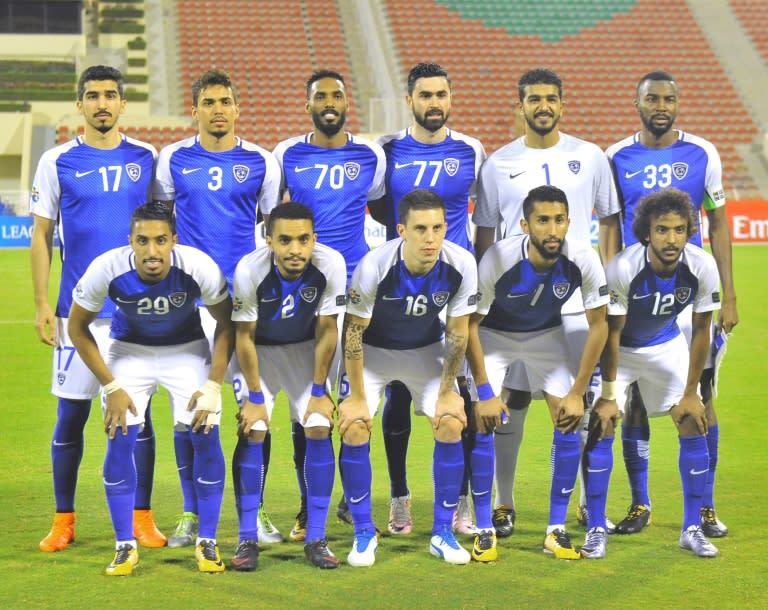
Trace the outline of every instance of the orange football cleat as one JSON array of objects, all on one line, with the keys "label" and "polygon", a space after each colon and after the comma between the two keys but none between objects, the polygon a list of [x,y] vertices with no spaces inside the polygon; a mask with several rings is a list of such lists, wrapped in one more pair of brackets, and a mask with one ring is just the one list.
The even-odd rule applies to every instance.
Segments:
[{"label": "orange football cleat", "polygon": [[144,547],[151,548],[160,548],[166,546],[167,542],[167,538],[160,532],[155,523],[151,509],[143,509],[141,510],[134,510],[133,515],[133,530],[134,536],[139,544]]},{"label": "orange football cleat", "polygon": [[39,544],[39,548],[45,552],[51,552],[60,551],[66,549],[70,542],[74,541],[74,527],[76,518],[74,512],[60,513],[55,513],[53,524],[50,531],[44,539]]}]

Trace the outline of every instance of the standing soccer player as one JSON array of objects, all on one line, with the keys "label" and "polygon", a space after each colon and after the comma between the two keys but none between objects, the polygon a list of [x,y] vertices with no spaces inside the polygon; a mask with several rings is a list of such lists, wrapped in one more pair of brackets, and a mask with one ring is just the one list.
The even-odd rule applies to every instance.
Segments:
[{"label": "standing soccer player", "polygon": [[[174,201],[180,243],[196,247],[211,256],[225,273],[231,292],[234,272],[238,261],[255,248],[255,229],[259,210],[265,218],[277,203],[281,170],[270,152],[235,135],[235,125],[240,113],[236,88],[227,74],[219,70],[212,70],[203,74],[192,86],[192,115],[198,125],[198,135],[173,144],[160,151],[154,188],[154,199]],[[187,430],[180,427],[175,436],[176,461],[184,497],[184,513],[169,541],[170,546],[184,546],[192,544],[197,526],[197,510],[191,469],[193,450]],[[248,391],[235,359],[228,369],[227,380],[231,381],[238,405],[242,406]],[[283,541],[280,533],[271,523],[262,505],[259,509],[260,539],[266,543]],[[236,446],[232,464],[236,501],[239,508],[239,472],[245,445],[243,441]],[[213,320],[203,311],[203,324],[210,343],[213,339]],[[268,433],[263,445],[265,474],[269,461],[271,437]]]},{"label": "standing soccer player", "polygon": [[[477,270],[473,256],[461,247],[444,240],[446,229],[444,204],[436,193],[421,189],[413,191],[401,199],[398,206],[400,239],[392,240],[372,251],[361,262],[352,278],[344,327],[344,357],[350,393],[339,406],[339,428],[343,445],[340,460],[343,486],[353,520],[355,533],[353,547],[347,558],[348,564],[360,567],[373,565],[378,542],[371,514],[371,465],[369,451],[371,421],[386,385],[395,380],[402,382],[413,396],[416,412],[430,418],[435,442],[433,459],[434,515],[430,552],[450,563],[467,564],[471,555],[458,544],[451,530],[451,520],[457,505],[464,464],[461,435],[466,423],[463,399],[456,393],[456,376],[464,358],[469,316],[474,311],[477,297]],[[444,336],[439,315],[445,309],[446,316]]]},{"label": "standing soccer player", "polygon": [[266,247],[258,249],[243,258],[236,268],[233,319],[236,325],[236,350],[249,390],[248,397],[240,413],[240,435],[247,439],[246,452],[254,454],[243,461],[241,472],[240,523],[240,543],[231,564],[234,570],[251,571],[257,567],[259,551],[256,528],[256,510],[259,505],[262,483],[261,444],[270,423],[275,397],[281,389],[286,392],[291,410],[291,419],[306,428],[306,457],[303,474],[307,489],[307,527],[305,537],[305,555],[312,564],[323,569],[334,569],[340,564],[327,545],[325,528],[335,472],[335,461],[330,435],[334,409],[328,390],[328,375],[337,344],[337,315],[344,312],[346,300],[346,272],[343,257],[329,247],[317,243],[311,209],[301,204],[289,202],[275,207],[269,218]]},{"label": "standing soccer player", "polygon": [[[645,196],[634,209],[633,232],[639,243],[629,246],[608,264],[607,275],[611,298],[609,309],[609,337],[602,359],[603,391],[595,406],[595,412],[611,414],[616,408],[610,399],[616,399],[621,407],[627,402],[629,385],[635,383],[650,416],[671,415],[679,435],[679,468],[682,481],[684,511],[679,546],[701,557],[714,557],[719,551],[706,538],[701,525],[701,508],[707,485],[709,465],[706,412],[698,388],[710,348],[712,312],[719,308],[719,278],[715,259],[701,248],[688,242],[697,230],[697,221],[688,194],[670,187]],[[692,307],[692,333],[689,347],[678,325],[681,312]],[[605,495],[599,498],[604,513]]]},{"label": "standing soccer player", "polygon": [[[519,106],[525,121],[525,134],[491,155],[480,171],[477,203],[473,216],[477,228],[475,245],[478,261],[498,235],[505,236],[520,234],[520,221],[523,217],[522,202],[532,189],[541,185],[553,185],[564,191],[568,199],[570,214],[569,240],[591,244],[591,223],[593,208],[599,220],[599,250],[604,265],[619,249],[619,205],[610,167],[600,149],[596,145],[561,132],[558,127],[564,108],[562,81],[553,71],[540,68],[525,73],[518,82]],[[494,523],[499,537],[509,537],[513,532],[516,515],[513,495],[516,466],[530,395],[520,396],[519,391],[511,393],[509,422],[496,430],[494,438],[496,457],[496,478],[497,490]],[[578,369],[586,340],[588,327],[581,300],[577,294],[563,309],[563,325],[568,342],[567,354],[573,371]],[[521,367],[512,367],[505,387],[525,388]],[[581,500],[578,513],[582,521],[585,502]]]},{"label": "standing soccer player", "polygon": [[[468,212],[469,199],[474,197],[474,186],[481,165],[485,159],[485,151],[480,141],[450,129],[445,125],[450,115],[452,98],[451,83],[446,70],[437,64],[421,63],[413,67],[408,76],[408,92],[405,99],[414,117],[410,128],[377,139],[387,157],[386,196],[380,201],[369,205],[373,216],[387,227],[387,239],[397,238],[397,208],[401,198],[413,189],[426,189],[437,193],[445,203],[447,228],[446,239],[472,252],[472,246]],[[391,503],[388,528],[392,534],[407,534],[412,531],[411,502],[406,475],[406,459],[411,427],[410,409],[411,397],[401,383],[394,383],[387,387],[382,414],[382,426],[391,486]],[[456,531],[466,534],[473,533],[472,516],[467,498],[469,481],[465,475],[453,526]],[[461,382],[460,391],[468,404],[467,383]]]},{"label": "standing soccer player", "polygon": [[[323,70],[313,73],[306,83],[306,112],[310,115],[314,127],[311,132],[282,141],[274,148],[274,154],[282,169],[282,195],[312,208],[318,241],[341,253],[346,263],[348,281],[359,261],[369,250],[365,237],[365,209],[368,201],[380,199],[384,194],[385,156],[380,146],[343,130],[349,106],[343,76],[336,71]],[[305,540],[307,515],[306,506],[306,487],[303,476],[306,447],[303,425],[294,421],[292,432],[294,447],[294,459],[301,497],[301,506],[289,539],[297,541]],[[348,519],[345,507],[340,507],[339,516]],[[332,369],[334,379],[337,373]]]},{"label": "standing soccer player", "polygon": [[[131,507],[136,488],[136,470],[132,457],[145,406],[160,384],[169,391],[175,424],[184,424],[194,449],[193,470],[201,527],[195,551],[199,572],[222,572],[224,568],[215,539],[224,486],[225,465],[219,435],[221,404],[220,388],[234,345],[230,300],[225,277],[212,259],[194,247],[178,246],[172,209],[163,203],[149,203],[136,209],[131,220],[130,245],[110,250],[94,260],[74,289],[69,331],[79,355],[103,386],[106,395],[104,426],[109,438],[103,471],[104,486],[116,537],[116,555],[105,571],[108,576],[130,575],[140,560],[131,531]],[[112,321],[110,335],[112,342],[103,355],[89,327],[109,295],[119,304]],[[199,298],[217,323],[212,353],[203,332],[197,302]]]},{"label": "standing soccer player", "polygon": [[[722,164],[715,147],[707,140],[673,128],[677,113],[679,97],[677,83],[669,73],[658,71],[645,74],[637,84],[635,103],[641,122],[641,131],[609,147],[606,153],[613,164],[616,181],[623,206],[623,233],[625,247],[637,242],[632,227],[638,204],[645,195],[663,188],[674,187],[688,193],[694,206],[696,226],[701,227],[701,209],[707,213],[709,239],[722,283],[723,298],[715,334],[728,333],[738,324],[738,316],[732,266],[730,231],[725,211],[725,195],[722,185]],[[650,431],[644,406],[634,391],[629,400],[622,428],[622,440],[625,463],[632,492],[632,501],[627,517],[617,524],[616,533],[632,534],[640,531],[650,522],[651,506],[648,490],[648,464]],[[713,495],[715,472],[718,459],[719,428],[713,402],[715,372],[714,359],[711,355],[702,374],[700,392],[707,411],[709,470],[700,521],[705,534],[710,537],[724,537],[728,531],[715,512]],[[683,333],[690,336],[689,313],[685,312],[680,320]],[[692,235],[692,244],[702,246],[700,230]]]},{"label": "standing soccer player", "polygon": [[[125,244],[125,233],[132,211],[148,199],[156,153],[152,146],[126,137],[118,131],[117,123],[126,106],[122,74],[114,68],[106,66],[90,66],[79,77],[77,108],[85,123],[84,134],[45,153],[41,158],[33,182],[30,210],[34,218],[34,230],[31,246],[31,264],[38,336],[43,343],[54,347],[53,360],[52,392],[58,399],[57,419],[51,447],[56,512],[51,530],[38,546],[45,552],[64,550],[75,537],[75,493],[79,466],[84,450],[83,430],[90,412],[91,400],[100,390],[99,382],[83,363],[71,342],[67,330],[72,290],[90,262],[106,250]],[[154,435],[148,410],[145,425],[139,436],[135,456],[139,478],[135,507],[135,536],[143,546],[158,547],[165,545],[166,539],[156,528],[150,508],[155,452]],[[48,302],[48,285],[51,267],[53,231],[57,223],[61,250],[62,272],[55,316]],[[92,324],[92,331],[101,345],[107,344],[110,319],[115,309],[114,303],[108,299]]]},{"label": "standing soccer player", "polygon": [[[477,392],[476,416],[478,423],[477,448],[492,443],[490,432],[499,424],[503,404],[498,398],[508,366],[519,366],[525,375],[522,389],[512,380],[513,396],[526,404],[507,403],[510,410],[527,407],[531,391],[543,391],[554,427],[551,455],[552,469],[549,522],[542,549],[560,559],[580,559],[564,526],[568,504],[578,471],[580,451],[578,430],[584,415],[583,398],[607,337],[606,311],[608,295],[604,272],[598,256],[589,244],[565,237],[569,227],[569,203],[564,192],[554,186],[540,186],[532,190],[523,201],[522,235],[502,239],[487,250],[479,266],[479,299],[477,311],[470,319],[470,335],[467,353]],[[588,332],[578,367],[574,369],[562,355],[568,349],[562,313],[566,303],[579,288],[586,313]],[[495,536],[489,522],[481,526],[478,513],[478,533],[472,556],[485,561],[495,559]],[[488,458],[476,450],[473,454],[473,469]],[[472,492],[490,492],[492,477],[489,473],[485,486]],[[492,473],[492,468],[486,466],[480,471]],[[608,480],[606,476],[602,482],[607,489]]]}]

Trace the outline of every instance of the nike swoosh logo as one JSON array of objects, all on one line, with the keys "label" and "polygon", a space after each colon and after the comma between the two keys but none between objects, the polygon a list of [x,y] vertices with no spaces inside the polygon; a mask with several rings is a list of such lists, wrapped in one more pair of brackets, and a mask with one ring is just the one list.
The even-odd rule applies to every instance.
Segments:
[{"label": "nike swoosh logo", "polygon": [[295,173],[299,173],[313,169],[315,169],[314,166],[310,166],[312,167],[294,167],[294,169]]},{"label": "nike swoosh logo", "polygon": [[561,494],[568,494],[572,492],[574,488],[567,489],[565,488],[561,488]]},{"label": "nike swoosh logo", "polygon": [[405,297],[397,296],[384,295],[383,297],[382,295],[382,300],[389,301],[401,300]]},{"label": "nike swoosh logo", "polygon": [[591,473],[593,473],[604,472],[608,470],[608,468],[598,469],[594,469],[588,468],[587,471]]},{"label": "nike swoosh logo", "polygon": [[519,176],[527,172],[523,171],[515,174],[509,174],[509,178],[512,179],[514,179]]},{"label": "nike swoosh logo", "polygon": [[707,468],[708,469],[699,470],[699,471],[692,469],[689,470],[689,474],[694,476],[706,473],[710,470]]},{"label": "nike swoosh logo", "polygon": [[76,443],[74,442],[68,442],[64,443],[53,440],[53,445],[56,446],[62,446],[60,447],[73,445]]},{"label": "nike swoosh logo", "polygon": [[79,172],[81,171],[76,171],[75,175],[77,179],[88,175],[92,173],[97,170],[89,170],[91,171]]},{"label": "nike swoosh logo", "polygon": [[507,298],[511,299],[515,299],[527,296],[527,293],[523,293],[521,294],[506,294]]},{"label": "nike swoosh logo", "polygon": [[649,293],[644,295],[639,295],[635,293],[632,297],[634,301],[635,300],[639,300],[647,298],[651,296],[652,296],[653,293]]},{"label": "nike swoosh logo", "polygon": [[183,465],[185,466],[177,467],[177,471],[181,471],[188,468],[190,466],[188,465]]},{"label": "nike swoosh logo", "polygon": [[358,498],[350,497],[348,501],[352,504],[357,504],[364,500],[369,494],[371,492],[366,492],[364,495]]},{"label": "nike swoosh logo", "polygon": [[129,304],[134,304],[138,302],[137,300],[124,300],[119,297],[116,297],[116,301],[120,303]]},{"label": "nike swoosh logo", "polygon": [[630,179],[635,176],[643,172],[645,170],[640,170],[635,172],[629,173],[631,172],[625,172],[625,179]]},{"label": "nike swoosh logo", "polygon": [[105,479],[103,479],[103,482],[105,486],[115,486],[125,482],[125,479],[121,480],[117,482],[110,482]]},{"label": "nike swoosh logo", "polygon": [[457,507],[458,503],[458,502],[451,504],[447,503],[447,501],[443,500],[442,505],[444,507],[448,509],[454,508]]},{"label": "nike swoosh logo", "polygon": [[477,492],[473,491],[473,496],[478,497],[480,497],[488,494],[489,492],[490,494],[490,490],[485,490],[487,491]]},{"label": "nike swoosh logo", "polygon": [[279,297],[273,297],[273,298],[266,299],[268,298],[262,298],[261,302],[264,303],[268,303],[273,302],[279,300]]},{"label": "nike swoosh logo", "polygon": [[410,162],[406,163],[397,163],[396,161],[395,165],[395,169],[400,169],[405,167],[410,166],[414,163]]},{"label": "nike swoosh logo", "polygon": [[198,477],[197,480],[198,483],[206,485],[213,485],[218,484],[222,482],[222,480],[212,481],[208,481],[201,478],[203,477]]},{"label": "nike swoosh logo", "polygon": [[203,168],[183,168],[182,170],[182,174],[185,175],[201,170]]}]

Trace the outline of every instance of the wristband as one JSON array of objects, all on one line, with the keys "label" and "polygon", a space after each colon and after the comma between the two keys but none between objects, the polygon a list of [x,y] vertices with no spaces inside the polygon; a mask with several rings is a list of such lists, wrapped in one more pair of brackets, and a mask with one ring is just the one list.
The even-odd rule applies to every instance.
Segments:
[{"label": "wristband", "polygon": [[113,379],[111,382],[103,386],[103,390],[106,395],[108,395],[123,388],[120,384],[117,379]]},{"label": "wristband", "polygon": [[311,390],[311,397],[323,397],[325,394],[325,388],[324,384],[320,383],[313,383]]},{"label": "wristband", "polygon": [[494,393],[490,384],[486,382],[477,386],[476,388],[479,400],[483,400],[483,401],[492,399],[494,397]]},{"label": "wristband", "polygon": [[616,400],[616,381],[611,381],[603,380],[602,383],[601,397],[606,400]]},{"label": "wristband", "polygon": [[264,404],[265,402],[264,395],[262,391],[249,391],[248,399],[251,403],[258,404]]}]

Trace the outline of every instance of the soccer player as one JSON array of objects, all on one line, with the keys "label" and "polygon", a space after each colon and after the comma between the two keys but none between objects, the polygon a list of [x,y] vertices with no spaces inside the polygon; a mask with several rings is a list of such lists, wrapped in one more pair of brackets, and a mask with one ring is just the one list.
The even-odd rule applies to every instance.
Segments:
[{"label": "soccer player", "polygon": [[[487,155],[480,141],[450,129],[445,125],[450,115],[452,98],[450,79],[446,70],[437,64],[420,63],[412,68],[408,76],[408,91],[405,100],[414,117],[411,126],[394,134],[383,136],[376,141],[384,150],[387,160],[386,195],[382,200],[368,204],[373,216],[387,227],[387,239],[397,238],[397,206],[403,196],[414,189],[424,188],[437,193],[445,202],[447,228],[446,239],[473,252],[468,211],[469,198],[474,196],[474,187],[479,168]],[[411,502],[406,475],[406,458],[411,427],[410,408],[411,397],[401,383],[394,383],[387,387],[382,414],[382,426],[391,486],[391,502],[388,529],[392,534],[407,534],[412,531]],[[465,475],[457,509],[453,522],[454,530],[466,534],[473,533],[471,510],[467,501],[468,481]],[[469,400],[463,375],[460,379],[460,391],[468,404]],[[465,447],[472,441],[466,440]]]},{"label": "soccer player", "polygon": [[[634,210],[633,232],[638,242],[628,247],[608,264],[607,275],[611,298],[609,309],[609,337],[602,359],[603,391],[595,410],[616,408],[602,399],[616,399],[622,407],[626,403],[628,386],[635,383],[650,416],[671,415],[679,434],[679,469],[682,481],[684,511],[679,546],[701,557],[714,557],[719,551],[706,538],[701,526],[700,513],[708,477],[709,463],[705,406],[697,390],[709,352],[712,312],[719,308],[719,277],[715,259],[701,248],[688,242],[697,230],[698,223],[689,196],[678,189],[668,188],[643,197]],[[680,313],[692,307],[692,335],[689,347],[678,325]],[[600,498],[604,513],[605,495]]]},{"label": "soccer player", "polygon": [[[370,200],[380,199],[384,194],[385,155],[380,146],[343,130],[349,106],[343,75],[331,70],[321,70],[313,73],[306,83],[306,100],[305,109],[314,124],[311,132],[282,141],[274,148],[274,154],[282,169],[282,196],[311,207],[314,215],[314,223],[319,242],[341,253],[346,261],[348,281],[361,258],[369,251],[364,231],[366,203]],[[289,538],[295,541],[305,540],[307,515],[306,504],[306,487],[303,475],[306,447],[303,425],[294,421],[292,432],[294,447],[294,459],[302,503]],[[340,518],[349,519],[343,500],[338,512]],[[334,379],[336,375],[334,364],[332,368]]]},{"label": "soccer player", "polygon": [[[400,238],[376,248],[361,261],[352,278],[344,326],[343,346],[349,394],[339,405],[339,427],[343,449],[340,456],[342,483],[354,524],[354,543],[347,559],[348,564],[359,567],[373,565],[378,542],[371,514],[371,468],[369,449],[371,421],[386,385],[395,380],[402,382],[413,396],[416,412],[430,418],[435,442],[433,458],[434,516],[430,553],[452,564],[467,564],[471,555],[458,544],[451,529],[451,520],[457,505],[464,464],[461,435],[466,423],[463,399],[456,393],[456,376],[464,358],[469,315],[474,312],[477,295],[477,271],[474,259],[468,251],[444,239],[446,230],[445,208],[440,196],[420,188],[401,198],[398,206]],[[444,309],[446,314],[444,337],[439,315]]]},{"label": "soccer player", "polygon": [[[237,89],[227,74],[219,70],[211,70],[203,74],[192,86],[192,115],[198,125],[198,134],[164,148],[159,154],[156,178],[153,188],[155,200],[174,201],[180,243],[196,247],[211,256],[225,273],[231,292],[234,272],[239,260],[254,249],[258,211],[266,217],[277,203],[280,180],[280,169],[271,153],[255,144],[240,139],[235,133],[235,125],[240,113]],[[184,512],[168,545],[175,547],[193,544],[197,524],[197,509],[191,470],[193,447],[187,430],[181,425],[175,436],[176,459],[184,500]],[[235,358],[228,368],[227,381],[231,381],[238,405],[242,406],[248,391]],[[280,532],[272,525],[262,505],[258,516],[261,542],[272,543],[283,541]],[[232,466],[236,502],[239,507],[239,472],[245,440],[236,445]],[[213,341],[213,321],[203,309],[203,325],[210,342]],[[265,477],[269,460],[271,435],[267,434],[264,444]]]},{"label": "soccer player", "polygon": [[251,571],[257,567],[259,550],[257,541],[256,518],[262,483],[261,444],[270,421],[276,395],[282,389],[287,394],[293,420],[306,427],[306,457],[303,474],[307,489],[307,522],[305,538],[305,555],[312,564],[323,569],[337,568],[340,562],[326,545],[325,528],[335,472],[335,462],[330,433],[335,409],[328,392],[328,375],[337,344],[337,315],[344,312],[346,300],[346,272],[343,257],[337,252],[317,242],[311,209],[301,204],[289,202],[275,207],[269,219],[266,248],[257,249],[242,259],[236,268],[233,318],[236,328],[236,350],[249,390],[248,398],[240,413],[240,435],[247,439],[246,452],[253,453],[253,459],[246,458],[241,466],[240,543],[231,564],[234,570]]},{"label": "soccer player", "polygon": [[[584,414],[583,398],[607,336],[606,310],[608,297],[604,271],[598,256],[588,243],[566,237],[569,226],[569,202],[563,190],[545,184],[531,190],[523,202],[523,219],[520,224],[524,234],[504,239],[488,248],[479,266],[479,299],[477,312],[471,316],[467,356],[475,381],[479,402],[475,409],[478,425],[477,443],[473,455],[473,471],[478,461],[494,459],[492,449],[480,454],[479,448],[492,443],[490,433],[500,422],[502,403],[498,398],[507,368],[516,365],[524,371],[524,384],[521,388],[513,381],[513,396],[517,402],[508,402],[509,410],[527,409],[532,392],[543,391],[554,426],[551,456],[552,466],[549,519],[543,549],[560,559],[580,559],[564,526],[568,502],[577,476],[580,452],[578,431]],[[568,348],[561,315],[565,304],[579,288],[586,313],[588,331],[578,368],[574,369],[562,355]],[[478,532],[473,557],[485,533],[491,544],[484,545],[495,554],[495,537],[491,523],[490,499],[484,512],[476,505]],[[490,490],[492,474],[488,474],[486,487],[473,490],[477,502],[479,492]],[[482,471],[493,473],[491,466]]]},{"label": "soccer player", "polygon": [[[90,262],[105,251],[124,244],[131,213],[148,198],[156,154],[151,145],[128,138],[119,132],[117,123],[126,106],[122,74],[116,68],[99,65],[86,68],[80,76],[77,88],[77,110],[83,117],[85,129],[83,135],[49,150],[41,157],[33,182],[30,210],[34,218],[34,231],[31,243],[31,266],[36,315],[35,327],[42,343],[53,347],[52,392],[58,399],[57,420],[52,439],[51,452],[56,512],[50,532],[38,545],[45,552],[65,550],[75,536],[75,493],[79,466],[84,450],[83,430],[90,412],[91,400],[101,390],[98,381],[83,363],[69,339],[68,322],[72,290]],[[135,536],[143,546],[160,547],[167,542],[155,525],[150,506],[155,455],[154,435],[148,409],[144,427],[139,434],[134,458],[139,472],[134,516]],[[60,241],[62,272],[55,316],[48,302],[48,286],[51,264],[53,231],[57,224]],[[116,306],[108,299],[92,324],[92,331],[101,345],[108,343],[108,327]]]},{"label": "soccer player", "polygon": [[[520,221],[523,217],[522,202],[532,189],[543,184],[556,186],[566,193],[570,212],[569,240],[591,244],[591,223],[593,207],[599,220],[599,247],[603,265],[619,250],[619,205],[610,167],[600,149],[596,145],[561,132],[559,126],[564,107],[562,82],[558,75],[548,69],[538,68],[525,73],[518,82],[519,108],[525,120],[525,134],[491,155],[481,169],[478,185],[478,199],[472,218],[477,226],[475,246],[478,261],[498,236],[520,235]],[[528,402],[512,392],[509,401],[511,408],[508,423],[495,430],[496,472],[497,496],[493,523],[500,538],[513,534],[516,515],[513,494],[515,473]],[[578,369],[587,336],[587,324],[580,298],[576,295],[563,309],[563,324],[568,342],[568,354],[572,370]],[[504,386],[509,388],[513,379],[517,388],[524,388],[524,378],[519,367],[513,367]],[[585,502],[581,500],[578,513],[582,520]],[[582,443],[587,439],[583,432]]]},{"label": "soccer player", "polygon": [[[172,208],[163,203],[154,202],[138,207],[132,215],[129,245],[111,250],[94,259],[74,289],[69,331],[79,355],[103,387],[106,396],[104,424],[108,439],[103,471],[104,486],[116,537],[116,554],[106,569],[107,576],[130,575],[140,560],[131,531],[131,508],[136,486],[136,469],[131,456],[147,402],[160,384],[169,392],[175,424],[183,423],[194,447],[193,472],[201,526],[195,552],[199,572],[222,572],[224,568],[215,539],[224,486],[225,465],[219,435],[221,404],[220,388],[234,345],[234,333],[230,317],[232,307],[224,275],[212,259],[195,248],[178,245]],[[109,295],[119,304],[110,326],[111,345],[102,353],[89,327]],[[197,302],[199,298],[217,322],[212,353],[203,332]]]},{"label": "soccer player", "polygon": [[[722,185],[722,165],[714,145],[700,137],[673,128],[678,108],[679,96],[677,83],[669,73],[658,71],[645,74],[637,84],[635,103],[641,122],[641,131],[609,147],[607,154],[613,165],[618,190],[623,204],[623,233],[625,247],[638,242],[632,231],[633,222],[640,199],[651,192],[672,186],[688,193],[694,205],[696,226],[701,227],[701,209],[707,213],[709,239],[722,283],[722,303],[715,331],[718,335],[731,332],[738,322],[732,263],[730,232],[725,211],[725,195]],[[617,532],[627,534],[640,532],[650,521],[651,505],[648,490],[648,447],[650,436],[647,415],[637,393],[632,391],[622,427],[622,441],[625,463],[632,492],[632,501],[627,517],[617,524]],[[719,428],[713,402],[715,373],[714,360],[711,356],[703,371],[700,390],[707,411],[709,470],[700,521],[705,534],[710,537],[723,537],[729,530],[716,516],[713,495],[715,474],[718,458]],[[679,321],[684,334],[690,336],[689,312],[685,312]],[[692,244],[702,246],[701,232],[696,230],[692,237]]]}]

